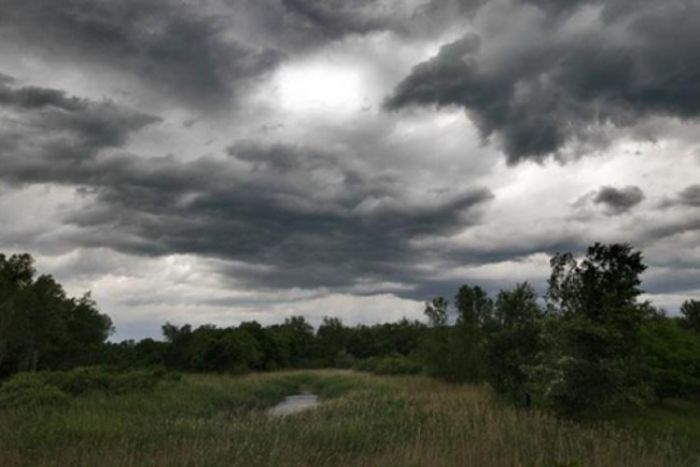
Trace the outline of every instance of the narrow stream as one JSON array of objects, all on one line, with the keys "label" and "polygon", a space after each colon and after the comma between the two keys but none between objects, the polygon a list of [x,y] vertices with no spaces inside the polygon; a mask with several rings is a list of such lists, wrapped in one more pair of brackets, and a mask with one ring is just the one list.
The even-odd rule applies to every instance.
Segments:
[{"label": "narrow stream", "polygon": [[287,396],[284,401],[269,409],[268,414],[272,416],[282,416],[289,415],[313,408],[319,405],[320,403],[318,396],[310,393],[306,393],[302,394],[299,394]]}]

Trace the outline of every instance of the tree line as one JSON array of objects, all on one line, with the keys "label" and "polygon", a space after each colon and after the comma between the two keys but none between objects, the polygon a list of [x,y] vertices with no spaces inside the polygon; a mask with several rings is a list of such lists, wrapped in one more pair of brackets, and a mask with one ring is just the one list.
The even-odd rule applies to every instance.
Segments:
[{"label": "tree line", "polygon": [[552,270],[545,296],[540,298],[528,282],[491,296],[478,285],[462,285],[451,303],[441,296],[426,304],[425,313],[429,324],[409,320],[371,325],[345,326],[339,319],[326,317],[316,330],[303,316],[290,317],[280,324],[265,326],[253,321],[230,327],[175,325],[167,322],[162,328],[163,340],[149,338],[138,341],[106,342],[113,328],[110,318],[100,312],[89,294],[76,298],[68,297],[61,286],[49,275],[36,276],[31,255],[0,256],[0,378],[22,371],[51,370],[90,365],[106,365],[118,368],[160,366],[179,371],[243,373],[287,368],[350,367],[399,373],[423,368],[429,375],[457,382],[486,382],[505,397],[522,406],[538,405],[574,417],[583,413],[629,403],[650,403],[670,397],[700,396],[700,302],[691,299],[683,304],[680,317],[669,317],[641,298],[640,275],[646,269],[641,253],[626,244],[594,244],[580,260],[568,252],[551,257]]},{"label": "tree line", "polygon": [[640,252],[626,244],[596,245],[589,247],[583,259],[577,259],[570,253],[553,255],[550,262],[552,270],[546,295],[540,299],[529,284],[523,283],[510,290],[501,290],[494,299],[478,286],[463,285],[455,295],[454,306],[457,316],[454,324],[449,324],[449,302],[440,296],[427,304],[425,312],[431,324],[426,363],[431,374],[455,381],[488,382],[497,391],[518,404],[545,407],[572,417],[617,406],[658,402],[666,398],[700,395],[700,302],[691,299],[682,304],[680,317],[672,318],[641,299],[640,275],[646,269]]},{"label": "tree line", "polygon": [[61,369],[89,363],[101,350],[104,343],[113,330],[112,321],[107,315],[100,313],[95,302],[88,293],[79,298],[68,297],[63,288],[54,278],[48,275],[36,276],[32,257],[26,253],[7,257],[0,253],[0,378],[22,371],[33,371],[45,369]]}]

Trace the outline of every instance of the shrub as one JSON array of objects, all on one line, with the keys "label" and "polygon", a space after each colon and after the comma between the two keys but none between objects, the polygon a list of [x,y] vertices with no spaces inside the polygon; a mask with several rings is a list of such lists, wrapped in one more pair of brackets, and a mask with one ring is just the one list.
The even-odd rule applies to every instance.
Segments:
[{"label": "shrub", "polygon": [[10,379],[0,386],[0,407],[35,406],[62,405],[68,402],[68,395],[55,386],[48,384],[35,374],[24,373],[20,373],[15,375]]},{"label": "shrub", "polygon": [[11,381],[16,379],[33,381],[33,384],[54,388],[62,393],[77,396],[85,393],[99,391],[122,394],[128,392],[152,390],[160,380],[168,380],[172,381],[179,379],[179,374],[173,373],[160,369],[142,369],[123,372],[101,367],[81,367],[66,371],[41,372],[30,374],[21,374],[13,377]]},{"label": "shrub", "polygon": [[415,374],[422,372],[422,366],[419,362],[400,354],[395,353],[383,356],[372,357],[359,361],[355,366],[356,370],[369,372],[384,375]]},{"label": "shrub", "polygon": [[355,363],[355,359],[353,355],[344,350],[340,350],[336,355],[334,361],[334,367],[341,369],[349,369],[353,367]]}]

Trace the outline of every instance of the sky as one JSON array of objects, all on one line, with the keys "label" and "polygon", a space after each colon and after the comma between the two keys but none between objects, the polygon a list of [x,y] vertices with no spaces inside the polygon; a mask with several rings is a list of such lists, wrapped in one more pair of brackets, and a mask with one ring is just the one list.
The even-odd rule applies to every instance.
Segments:
[{"label": "sky", "polygon": [[31,252],[39,272],[54,275],[73,296],[88,291],[116,325],[115,340],[158,336],[162,323],[234,325],[254,319],[266,326],[300,314],[316,325],[323,316],[337,316],[349,325],[421,318],[425,300],[438,295],[452,297],[461,283],[480,285],[492,293],[527,280],[544,293],[552,253],[571,251],[579,255],[593,242],[628,242],[645,253],[644,298],[674,314],[683,300],[700,297],[700,0],[119,0],[0,0],[0,253]]}]

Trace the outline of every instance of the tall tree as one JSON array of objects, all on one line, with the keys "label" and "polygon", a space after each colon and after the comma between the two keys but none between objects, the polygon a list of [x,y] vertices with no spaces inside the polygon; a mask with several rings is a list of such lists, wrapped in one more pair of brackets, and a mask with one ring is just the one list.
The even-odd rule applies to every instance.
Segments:
[{"label": "tall tree", "polygon": [[642,397],[645,389],[643,382],[640,335],[639,328],[649,314],[649,306],[638,302],[641,281],[640,275],[646,269],[640,253],[627,244],[604,245],[597,243],[588,248],[584,258],[578,262],[571,253],[555,255],[551,260],[552,272],[549,282],[548,310],[552,317],[547,328],[549,345],[548,355],[539,369],[540,395],[556,409],[574,415],[583,411]]},{"label": "tall tree", "polygon": [[682,305],[680,310],[683,317],[684,325],[695,332],[700,333],[700,301],[696,300],[686,300]]},{"label": "tall tree", "polygon": [[455,379],[452,362],[452,350],[449,340],[450,331],[448,327],[448,316],[449,303],[444,297],[436,297],[431,302],[427,302],[425,306],[424,313],[429,320],[430,326],[423,345],[424,346],[423,353],[424,353],[428,372],[433,375],[447,379]]},{"label": "tall tree", "polygon": [[456,380],[477,382],[484,377],[484,347],[487,337],[487,333],[493,322],[493,301],[483,289],[478,286],[462,285],[455,297],[455,302],[458,314],[456,322],[450,333],[451,347],[454,349],[451,356],[452,371]]},{"label": "tall tree", "polygon": [[99,312],[95,303],[88,294],[79,299],[68,297],[63,288],[52,276],[44,275],[34,278],[33,258],[27,254],[7,256],[0,254],[0,376],[16,371],[32,371],[44,368],[58,368],[90,362],[99,346],[105,341],[112,329],[110,318]]},{"label": "tall tree", "polygon": [[334,364],[336,356],[342,351],[346,349],[348,337],[348,329],[344,327],[340,319],[332,317],[324,317],[322,322],[317,331],[316,335],[317,351],[319,357],[325,365],[330,365]]},{"label": "tall tree", "polygon": [[497,391],[508,396],[518,403],[525,405],[530,403],[528,367],[533,365],[543,349],[543,343],[541,337],[544,313],[537,301],[537,294],[528,283],[522,283],[509,291],[503,290],[499,292],[495,302],[492,328],[485,349],[485,360],[487,364],[487,374],[490,382]]}]

